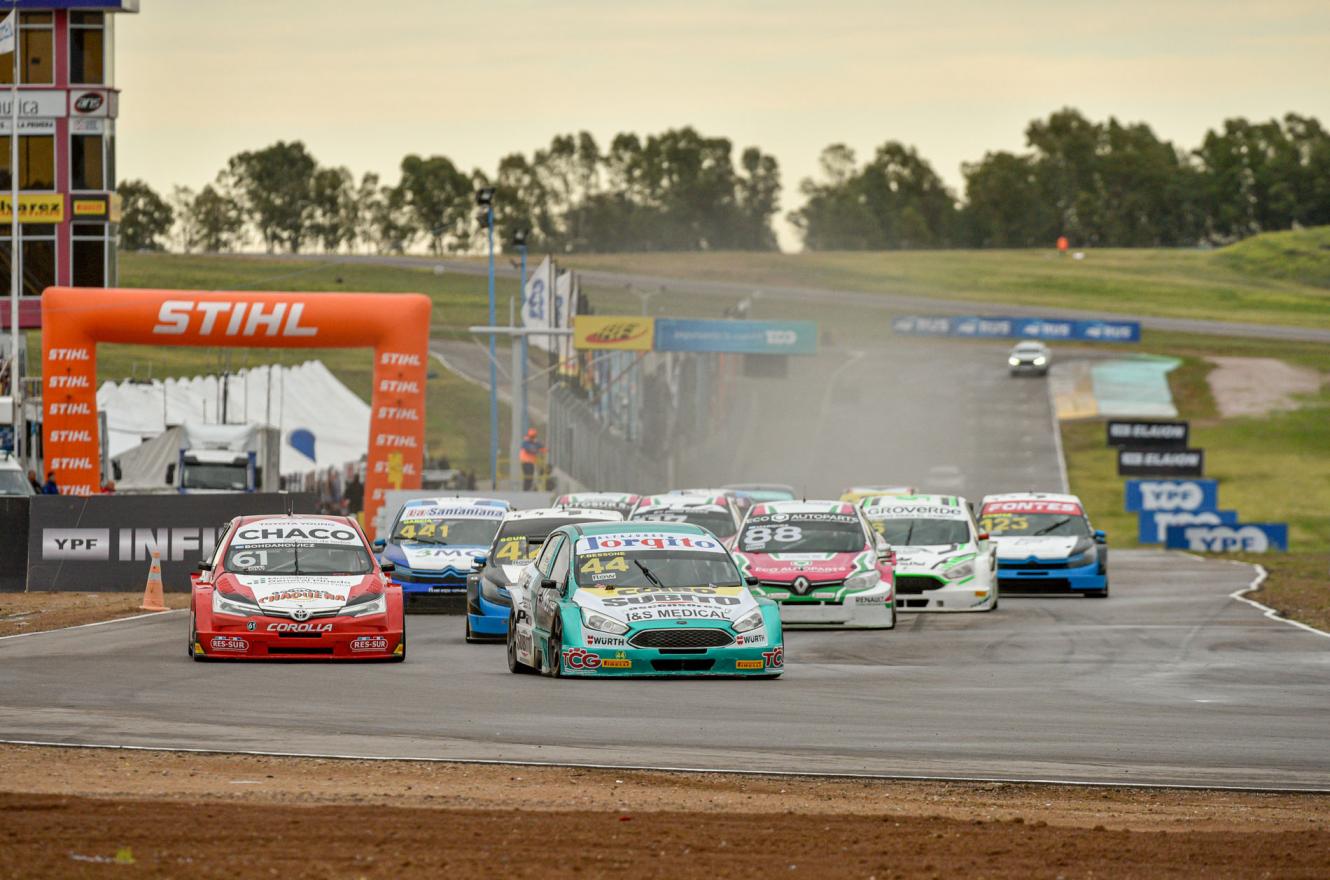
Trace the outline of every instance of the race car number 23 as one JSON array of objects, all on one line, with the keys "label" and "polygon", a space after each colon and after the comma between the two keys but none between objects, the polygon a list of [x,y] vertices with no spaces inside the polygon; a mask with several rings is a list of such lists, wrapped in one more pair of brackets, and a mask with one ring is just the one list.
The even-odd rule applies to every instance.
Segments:
[{"label": "race car number 23", "polygon": [[982,530],[997,534],[1008,531],[1023,531],[1029,528],[1028,517],[1009,514],[990,514],[982,517],[980,522]]}]

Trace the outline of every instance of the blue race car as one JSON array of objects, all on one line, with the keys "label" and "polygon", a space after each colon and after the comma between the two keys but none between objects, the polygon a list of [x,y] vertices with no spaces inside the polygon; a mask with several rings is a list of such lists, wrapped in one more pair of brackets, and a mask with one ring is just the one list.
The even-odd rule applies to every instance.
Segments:
[{"label": "blue race car", "polygon": [[509,502],[497,499],[465,497],[433,497],[409,500],[397,515],[387,539],[374,542],[382,562],[390,562],[396,567],[391,579],[402,587],[406,610],[425,610],[460,613],[464,606],[467,578],[473,568],[474,556],[489,546],[503,518],[511,509]]},{"label": "blue race car", "polygon": [[474,561],[475,570],[466,581],[466,642],[504,641],[507,633],[511,601],[507,588],[518,580],[525,568],[539,552],[547,536],[556,529],[565,525],[623,521],[620,513],[608,510],[557,507],[513,512],[505,516],[489,548],[478,551]]},{"label": "blue race car", "polygon": [[1106,598],[1109,594],[1107,537],[1104,532],[1093,529],[1079,498],[1073,495],[1042,493],[1014,493],[986,496],[982,504],[979,529],[990,536],[997,549],[999,594],[1077,594],[1094,598]]}]

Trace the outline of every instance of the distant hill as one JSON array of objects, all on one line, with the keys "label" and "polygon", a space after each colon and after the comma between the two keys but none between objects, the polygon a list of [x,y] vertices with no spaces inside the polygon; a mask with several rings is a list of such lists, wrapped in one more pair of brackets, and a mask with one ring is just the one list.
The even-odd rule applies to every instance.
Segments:
[{"label": "distant hill", "polygon": [[1330,289],[1330,225],[1292,231],[1263,233],[1238,242],[1217,252],[1215,260],[1243,273],[1259,277],[1286,279],[1307,285]]}]

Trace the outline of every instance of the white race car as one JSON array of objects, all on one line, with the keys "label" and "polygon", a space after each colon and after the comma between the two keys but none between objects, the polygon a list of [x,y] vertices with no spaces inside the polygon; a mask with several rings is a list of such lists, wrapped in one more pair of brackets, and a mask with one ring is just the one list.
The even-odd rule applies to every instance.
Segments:
[{"label": "white race car", "polygon": [[979,531],[966,500],[958,496],[936,495],[910,495],[874,498],[862,510],[874,528],[895,551],[896,607],[901,610],[953,612],[994,610],[998,607],[996,548],[985,533]]}]

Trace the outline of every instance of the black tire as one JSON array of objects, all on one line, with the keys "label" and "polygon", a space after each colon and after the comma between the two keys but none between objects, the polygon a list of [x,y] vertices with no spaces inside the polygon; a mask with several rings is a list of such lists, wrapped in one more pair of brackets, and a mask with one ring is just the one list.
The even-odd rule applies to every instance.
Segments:
[{"label": "black tire", "polygon": [[196,620],[195,613],[191,605],[191,611],[188,635],[187,652],[188,657],[196,662],[202,662],[206,657],[195,653],[194,646],[197,641]]},{"label": "black tire", "polygon": [[1109,586],[1106,582],[1105,586],[1102,590],[1090,591],[1083,594],[1088,598],[1092,598],[1105,599],[1109,597]]},{"label": "black tire", "polygon": [[544,674],[556,678],[563,677],[561,624],[556,617],[547,645],[547,655]]},{"label": "black tire", "polygon": [[406,616],[404,609],[402,621],[402,635],[401,642],[402,650],[400,654],[395,654],[390,657],[388,662],[405,662],[407,651]]},{"label": "black tire", "polygon": [[515,623],[510,615],[506,641],[506,652],[509,671],[514,674],[524,674],[529,675],[537,673],[534,668],[523,663],[518,659],[516,649],[516,642]]}]

